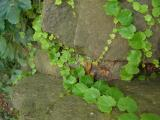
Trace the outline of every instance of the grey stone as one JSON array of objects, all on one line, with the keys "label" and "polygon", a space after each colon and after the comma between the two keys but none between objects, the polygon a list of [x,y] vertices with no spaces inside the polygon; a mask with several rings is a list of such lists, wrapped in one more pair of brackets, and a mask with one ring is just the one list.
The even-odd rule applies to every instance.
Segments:
[{"label": "grey stone", "polygon": [[[65,94],[64,89],[63,91],[62,79],[58,74],[53,76],[46,75],[37,73],[39,74],[37,74],[31,77],[25,78],[26,79],[20,81],[17,85],[13,87],[13,95],[11,96],[13,105],[18,111],[19,109],[19,120],[116,120],[118,115],[121,113],[116,109],[115,108],[111,114],[106,114],[99,112],[99,111],[95,105],[88,104],[81,98],[74,96]],[[138,81],[134,81],[130,83],[120,81],[116,81],[111,84],[113,84],[117,86],[126,94],[132,97],[138,102],[139,108],[138,114],[140,114],[144,112],[150,112],[160,114],[160,96],[159,98],[160,90],[160,81],[158,80],[156,81],[146,81],[142,82]]]},{"label": "grey stone", "polygon": [[55,75],[57,72],[57,66],[51,65],[50,60],[48,56],[47,52],[43,51],[45,50],[39,50],[39,48],[36,52],[35,59],[36,70],[41,73],[47,74],[50,75]]}]

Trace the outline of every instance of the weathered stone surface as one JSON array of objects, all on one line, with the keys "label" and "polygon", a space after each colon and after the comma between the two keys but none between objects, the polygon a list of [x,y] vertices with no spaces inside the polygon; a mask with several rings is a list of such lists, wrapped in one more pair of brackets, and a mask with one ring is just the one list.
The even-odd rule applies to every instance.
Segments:
[{"label": "weathered stone surface", "polygon": [[83,101],[83,100],[78,97],[72,96],[68,96],[60,97],[64,92],[63,90],[62,81],[60,77],[56,76],[49,76],[41,74],[37,74],[37,75],[25,79],[21,81],[20,81],[18,85],[14,87],[14,93],[12,97],[12,102],[14,107],[20,112],[20,116],[19,120],[109,120],[103,115],[105,114],[100,113],[95,106],[89,105]]},{"label": "weathered stone surface", "polygon": [[[18,110],[19,110],[20,116],[19,120],[116,120],[116,118],[119,113],[118,111],[114,109],[114,111],[110,114],[104,114],[98,111],[97,107],[94,105],[90,105],[85,102],[80,98],[75,96],[70,95],[66,95],[62,97],[62,93],[64,93],[61,76],[60,78],[58,74],[53,76],[50,76],[42,74],[37,74],[33,76],[26,78],[18,83],[13,89],[14,94],[12,96],[12,102],[14,107]],[[118,86],[128,95],[133,97],[137,101],[140,108],[138,113],[147,112],[151,112],[155,113],[160,114],[160,95],[159,97],[160,91],[160,81],[158,80],[156,81],[147,81],[143,82],[137,81],[133,81],[132,83],[122,82],[123,81],[116,82],[116,86]]]},{"label": "weathered stone surface", "polygon": [[36,68],[38,72],[50,75],[55,75],[57,72],[57,66],[55,66],[51,65],[47,52],[46,52],[43,50],[37,50],[36,53],[35,58],[35,62]]},{"label": "weathered stone surface", "polygon": [[[69,5],[63,4],[62,6],[58,6],[58,7],[54,5],[54,0],[44,0],[43,19],[43,29],[48,32],[53,33],[58,36],[63,43],[69,46],[74,47],[77,49],[78,53],[83,54],[92,58],[93,59],[97,59],[100,54],[103,50],[105,45],[106,40],[109,38],[109,34],[112,30],[114,26],[113,23],[113,18],[109,16],[105,15],[104,11],[103,6],[106,0],[76,0],[76,3],[75,10],[70,9]],[[111,45],[109,50],[105,56],[101,64],[102,65],[106,67],[110,72],[109,76],[113,76],[107,78],[112,79],[118,79],[119,77],[119,72],[122,65],[125,64],[124,60],[126,60],[127,55],[129,48],[128,43],[127,45],[127,40],[123,39],[119,36],[118,35]],[[155,25],[153,28],[154,34],[152,38],[148,41],[151,41],[153,45],[153,56],[157,58],[160,57],[160,46],[159,48],[160,40],[160,35],[159,33],[160,29],[159,25]],[[143,32],[147,26],[144,21],[144,17],[141,14],[134,11],[134,22],[137,28],[137,30],[142,30]],[[132,9],[130,4],[129,4],[124,0],[121,1],[123,7],[127,8]],[[151,9],[151,1],[149,0],[142,0],[139,2],[149,4],[150,8],[148,9]],[[73,14],[73,10],[74,12],[76,14]]]}]

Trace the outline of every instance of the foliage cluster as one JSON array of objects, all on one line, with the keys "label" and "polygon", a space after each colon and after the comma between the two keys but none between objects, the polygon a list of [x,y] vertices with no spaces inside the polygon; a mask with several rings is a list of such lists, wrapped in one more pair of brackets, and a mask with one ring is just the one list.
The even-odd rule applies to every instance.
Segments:
[{"label": "foliage cluster", "polygon": [[107,15],[114,17],[114,24],[116,20],[117,21],[116,24],[118,24],[117,32],[121,35],[121,37],[127,40],[130,47],[131,47],[131,51],[128,54],[127,60],[128,62],[122,69],[120,75],[122,80],[130,81],[134,76],[135,74],[139,73],[139,66],[142,60],[142,58],[151,58],[152,56],[152,46],[148,39],[153,35],[153,33],[151,29],[153,25],[154,25],[156,20],[152,17],[158,17],[158,15],[155,15],[155,11],[157,12],[158,10],[159,9],[155,10],[154,11],[155,7],[158,8],[158,4],[157,0],[152,0],[153,9],[152,10],[152,14],[149,14],[148,5],[144,4],[141,4],[137,1],[132,0],[128,0],[132,5],[133,9],[138,12],[144,15],[144,19],[146,22],[148,26],[145,31],[139,31],[133,23],[134,23],[133,13],[130,9],[124,8],[120,5],[120,1],[116,0],[108,0],[104,6],[105,11]]},{"label": "foliage cluster", "polygon": [[[98,109],[102,112],[107,113],[111,113],[113,109],[117,109],[122,113],[120,116],[116,116],[118,120],[154,120],[152,119],[159,120],[160,116],[153,114],[149,113],[149,114],[145,113],[140,116],[140,119],[136,114],[138,111],[138,106],[134,99],[128,96],[125,96],[124,93],[117,88],[112,86],[109,86],[105,81],[101,80],[96,80],[91,76],[86,74],[83,66],[84,60],[82,56],[74,54],[74,50],[70,48],[66,47],[59,43],[58,43],[57,39],[53,34],[49,35],[48,33],[42,31],[41,26],[41,16],[37,17],[33,23],[33,27],[35,31],[34,38],[34,40],[38,42],[41,46],[42,49],[47,51],[50,57],[51,62],[53,65],[57,65],[59,67],[60,73],[63,79],[63,85],[66,90],[67,91],[82,98],[88,103],[97,105]],[[133,51],[131,51],[130,55],[131,56],[127,58],[130,59],[134,56],[142,55],[141,54],[141,52]],[[131,61],[132,64],[135,64],[132,60]],[[139,59],[136,60],[139,61]]]}]

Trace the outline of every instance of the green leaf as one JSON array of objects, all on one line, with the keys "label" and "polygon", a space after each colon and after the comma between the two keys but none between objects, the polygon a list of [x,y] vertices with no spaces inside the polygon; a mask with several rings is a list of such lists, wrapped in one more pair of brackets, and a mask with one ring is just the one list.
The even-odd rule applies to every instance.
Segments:
[{"label": "green leaf", "polygon": [[152,15],[155,17],[159,17],[160,15],[160,7],[155,7],[157,8],[153,8],[152,11]]},{"label": "green leaf", "polygon": [[124,98],[120,98],[117,105],[120,111],[126,111],[130,113],[137,112],[138,108],[137,104],[132,98],[128,97],[122,97]]},{"label": "green leaf", "polygon": [[125,26],[127,27],[124,26],[119,29],[118,30],[119,33],[123,38],[128,39],[132,39],[134,35],[134,32],[136,32],[136,27],[135,26],[131,24],[130,26]]},{"label": "green leaf", "polygon": [[83,67],[81,66],[77,66],[79,67],[76,67],[74,72],[75,76],[79,77],[79,78],[85,75],[85,71]]},{"label": "green leaf", "polygon": [[148,11],[148,5],[144,4],[145,5],[141,5],[140,8],[139,12],[143,14],[147,13]]},{"label": "green leaf", "polygon": [[127,25],[129,25],[133,22],[133,18],[132,13],[131,11],[127,9],[122,9],[124,10],[121,10],[117,17],[118,21],[123,25],[129,26]]},{"label": "green leaf", "polygon": [[72,89],[73,85],[77,82],[77,80],[74,76],[70,75],[70,76],[66,78],[63,82],[64,88],[67,89]]},{"label": "green leaf", "polygon": [[8,10],[6,15],[6,19],[12,24],[17,24],[19,22],[20,18],[20,9],[16,6],[10,6]]},{"label": "green leaf", "polygon": [[160,116],[156,114],[152,113],[144,113],[141,115],[141,119],[139,120],[160,120]]},{"label": "green leaf", "polygon": [[24,10],[27,10],[32,8],[31,1],[32,0],[18,0],[19,4],[18,2],[18,6]]},{"label": "green leaf", "polygon": [[123,67],[120,72],[120,76],[121,80],[128,81],[129,81],[133,78],[133,74],[129,74],[124,67]]},{"label": "green leaf", "polygon": [[152,0],[152,6],[155,7],[160,7],[160,1],[158,0]]},{"label": "green leaf", "polygon": [[141,61],[142,54],[140,50],[131,50],[128,55],[127,59],[129,62],[130,63],[134,65],[138,65]]},{"label": "green leaf", "polygon": [[134,34],[133,38],[129,40],[129,45],[134,49],[143,49],[144,45],[145,42],[144,42],[146,38],[146,35],[142,32],[138,32]]},{"label": "green leaf", "polygon": [[140,71],[139,70],[138,66],[130,63],[129,63],[123,67],[126,69],[126,70],[128,74],[136,74]]},{"label": "green leaf", "polygon": [[88,75],[85,75],[80,78],[80,83],[82,83],[88,86],[89,87],[91,87],[93,85],[94,81],[92,77]]},{"label": "green leaf", "polygon": [[95,82],[93,86],[94,87],[98,89],[101,93],[102,94],[104,94],[109,87],[107,83],[105,81],[99,80]]},{"label": "green leaf", "polygon": [[111,87],[107,89],[105,93],[105,94],[110,96],[113,97],[117,102],[120,98],[124,97],[124,95],[118,88],[114,87]]},{"label": "green leaf", "polygon": [[132,6],[133,4],[133,8],[135,11],[139,11],[141,6],[142,5],[138,2],[133,2]]},{"label": "green leaf", "polygon": [[131,113],[125,113],[121,114],[119,117],[118,115],[118,120],[139,120],[139,119],[135,114]]},{"label": "green leaf", "polygon": [[66,77],[70,75],[70,68],[68,67],[62,67],[60,70],[60,72],[61,76]]},{"label": "green leaf", "polygon": [[106,4],[104,6],[105,12],[107,15],[116,16],[117,16],[120,10],[120,7],[118,2],[116,1],[110,1],[106,2]]},{"label": "green leaf", "polygon": [[145,32],[146,37],[148,37],[148,38],[152,36],[153,34],[152,30],[150,29],[146,29]]},{"label": "green leaf", "polygon": [[116,101],[114,100],[115,99],[110,96],[106,96],[104,95],[102,96],[101,96],[98,98],[97,105],[99,109],[101,112],[105,112],[110,113],[112,111],[112,107],[116,106]]},{"label": "green leaf", "polygon": [[72,93],[75,95],[83,97],[81,96],[83,96],[85,92],[88,88],[85,84],[81,83],[76,83],[78,84],[75,84],[72,90]]},{"label": "green leaf", "polygon": [[100,93],[98,89],[92,87],[90,88],[89,89],[85,91],[84,96],[85,97],[83,97],[86,102],[91,103],[96,103],[97,99],[100,95]]},{"label": "green leaf", "polygon": [[149,22],[153,19],[151,15],[148,14],[144,16],[145,20],[145,21]]}]

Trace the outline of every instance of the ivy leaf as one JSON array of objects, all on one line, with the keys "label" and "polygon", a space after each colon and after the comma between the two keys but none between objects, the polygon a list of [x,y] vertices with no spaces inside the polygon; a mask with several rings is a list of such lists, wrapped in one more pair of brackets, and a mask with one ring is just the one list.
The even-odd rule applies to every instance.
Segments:
[{"label": "ivy leaf", "polygon": [[155,7],[160,7],[160,1],[158,0],[152,0],[152,6]]},{"label": "ivy leaf", "polygon": [[76,67],[74,72],[75,76],[81,77],[85,75],[85,71],[83,67],[81,66],[77,67]]},{"label": "ivy leaf", "polygon": [[159,17],[160,15],[160,7],[155,7],[157,8],[153,8],[152,11],[152,15],[155,17]]},{"label": "ivy leaf", "polygon": [[127,26],[131,24],[133,22],[133,18],[132,13],[131,11],[127,9],[122,9],[124,10],[121,10],[117,17],[118,21],[123,25]]},{"label": "ivy leaf", "polygon": [[75,95],[83,97],[81,96],[83,96],[85,92],[88,88],[85,84],[81,83],[76,83],[78,84],[75,84],[72,90],[72,93]]},{"label": "ivy leaf", "polygon": [[133,78],[133,74],[129,74],[124,67],[120,70],[120,76],[121,80],[128,81],[129,81]]},{"label": "ivy leaf", "polygon": [[132,74],[137,74],[139,72],[139,68],[136,66],[138,65],[136,65],[129,63],[123,67],[126,69],[127,73]]},{"label": "ivy leaf", "polygon": [[64,78],[63,84],[65,89],[70,90],[71,90],[73,86],[77,81],[77,80],[74,76],[70,75],[70,76],[65,79]]},{"label": "ivy leaf", "polygon": [[142,5],[138,2],[133,2],[132,6],[133,4],[133,8],[135,11],[139,11],[141,6]]},{"label": "ivy leaf", "polygon": [[140,63],[142,55],[141,51],[137,50],[131,50],[128,55],[127,59],[129,62],[130,63],[134,65],[138,65]]},{"label": "ivy leaf", "polygon": [[24,10],[27,10],[32,8],[31,4],[31,0],[19,0],[18,6]]},{"label": "ivy leaf", "polygon": [[16,6],[10,6],[8,10],[6,15],[6,19],[12,24],[17,24],[19,22],[20,18],[20,9]]},{"label": "ivy leaf", "polygon": [[139,119],[135,114],[131,113],[124,113],[123,115],[122,113],[119,117],[118,115],[118,120],[139,120]]},{"label": "ivy leaf", "polygon": [[110,96],[113,97],[117,102],[120,98],[124,97],[124,95],[118,88],[114,87],[111,87],[107,89],[105,94]]},{"label": "ivy leaf", "polygon": [[129,44],[132,48],[137,49],[143,49],[144,45],[144,42],[146,38],[146,35],[142,32],[138,32],[134,34],[133,38],[129,40]]},{"label": "ivy leaf", "polygon": [[118,30],[119,33],[123,38],[128,39],[132,39],[134,35],[134,32],[136,32],[136,27],[135,26],[131,24],[130,26],[125,26],[127,27],[124,26],[119,29]]},{"label": "ivy leaf", "polygon": [[139,120],[160,120],[160,116],[152,113],[145,113],[141,115],[141,119]]},{"label": "ivy leaf", "polygon": [[104,9],[106,14],[112,16],[117,16],[120,10],[120,7],[118,1],[110,1],[106,2],[106,4],[104,5]]},{"label": "ivy leaf", "polygon": [[148,38],[152,36],[153,34],[152,30],[150,29],[146,29],[145,32],[146,37],[148,37]]},{"label": "ivy leaf", "polygon": [[148,5],[144,4],[145,5],[141,5],[140,8],[139,12],[143,14],[147,13],[148,9]]},{"label": "ivy leaf", "polygon": [[89,87],[91,87],[93,85],[94,81],[92,77],[88,75],[85,75],[80,78],[80,83],[82,83],[88,86]]},{"label": "ivy leaf", "polygon": [[90,103],[96,103],[97,99],[100,95],[100,94],[99,90],[93,87],[89,88],[89,89],[85,91],[83,99],[87,102]]},{"label": "ivy leaf", "polygon": [[122,97],[124,98],[120,98],[117,105],[120,111],[126,111],[130,113],[136,112],[138,109],[137,103],[131,98],[129,97]]},{"label": "ivy leaf", "polygon": [[94,87],[98,89],[101,93],[102,94],[104,94],[109,87],[107,83],[105,81],[99,80],[95,82],[93,86]]},{"label": "ivy leaf", "polygon": [[102,96],[101,96],[98,98],[97,105],[99,109],[101,112],[105,112],[110,113],[112,111],[112,107],[116,106],[116,101],[114,100],[115,99],[110,96],[106,96],[104,95]]}]

